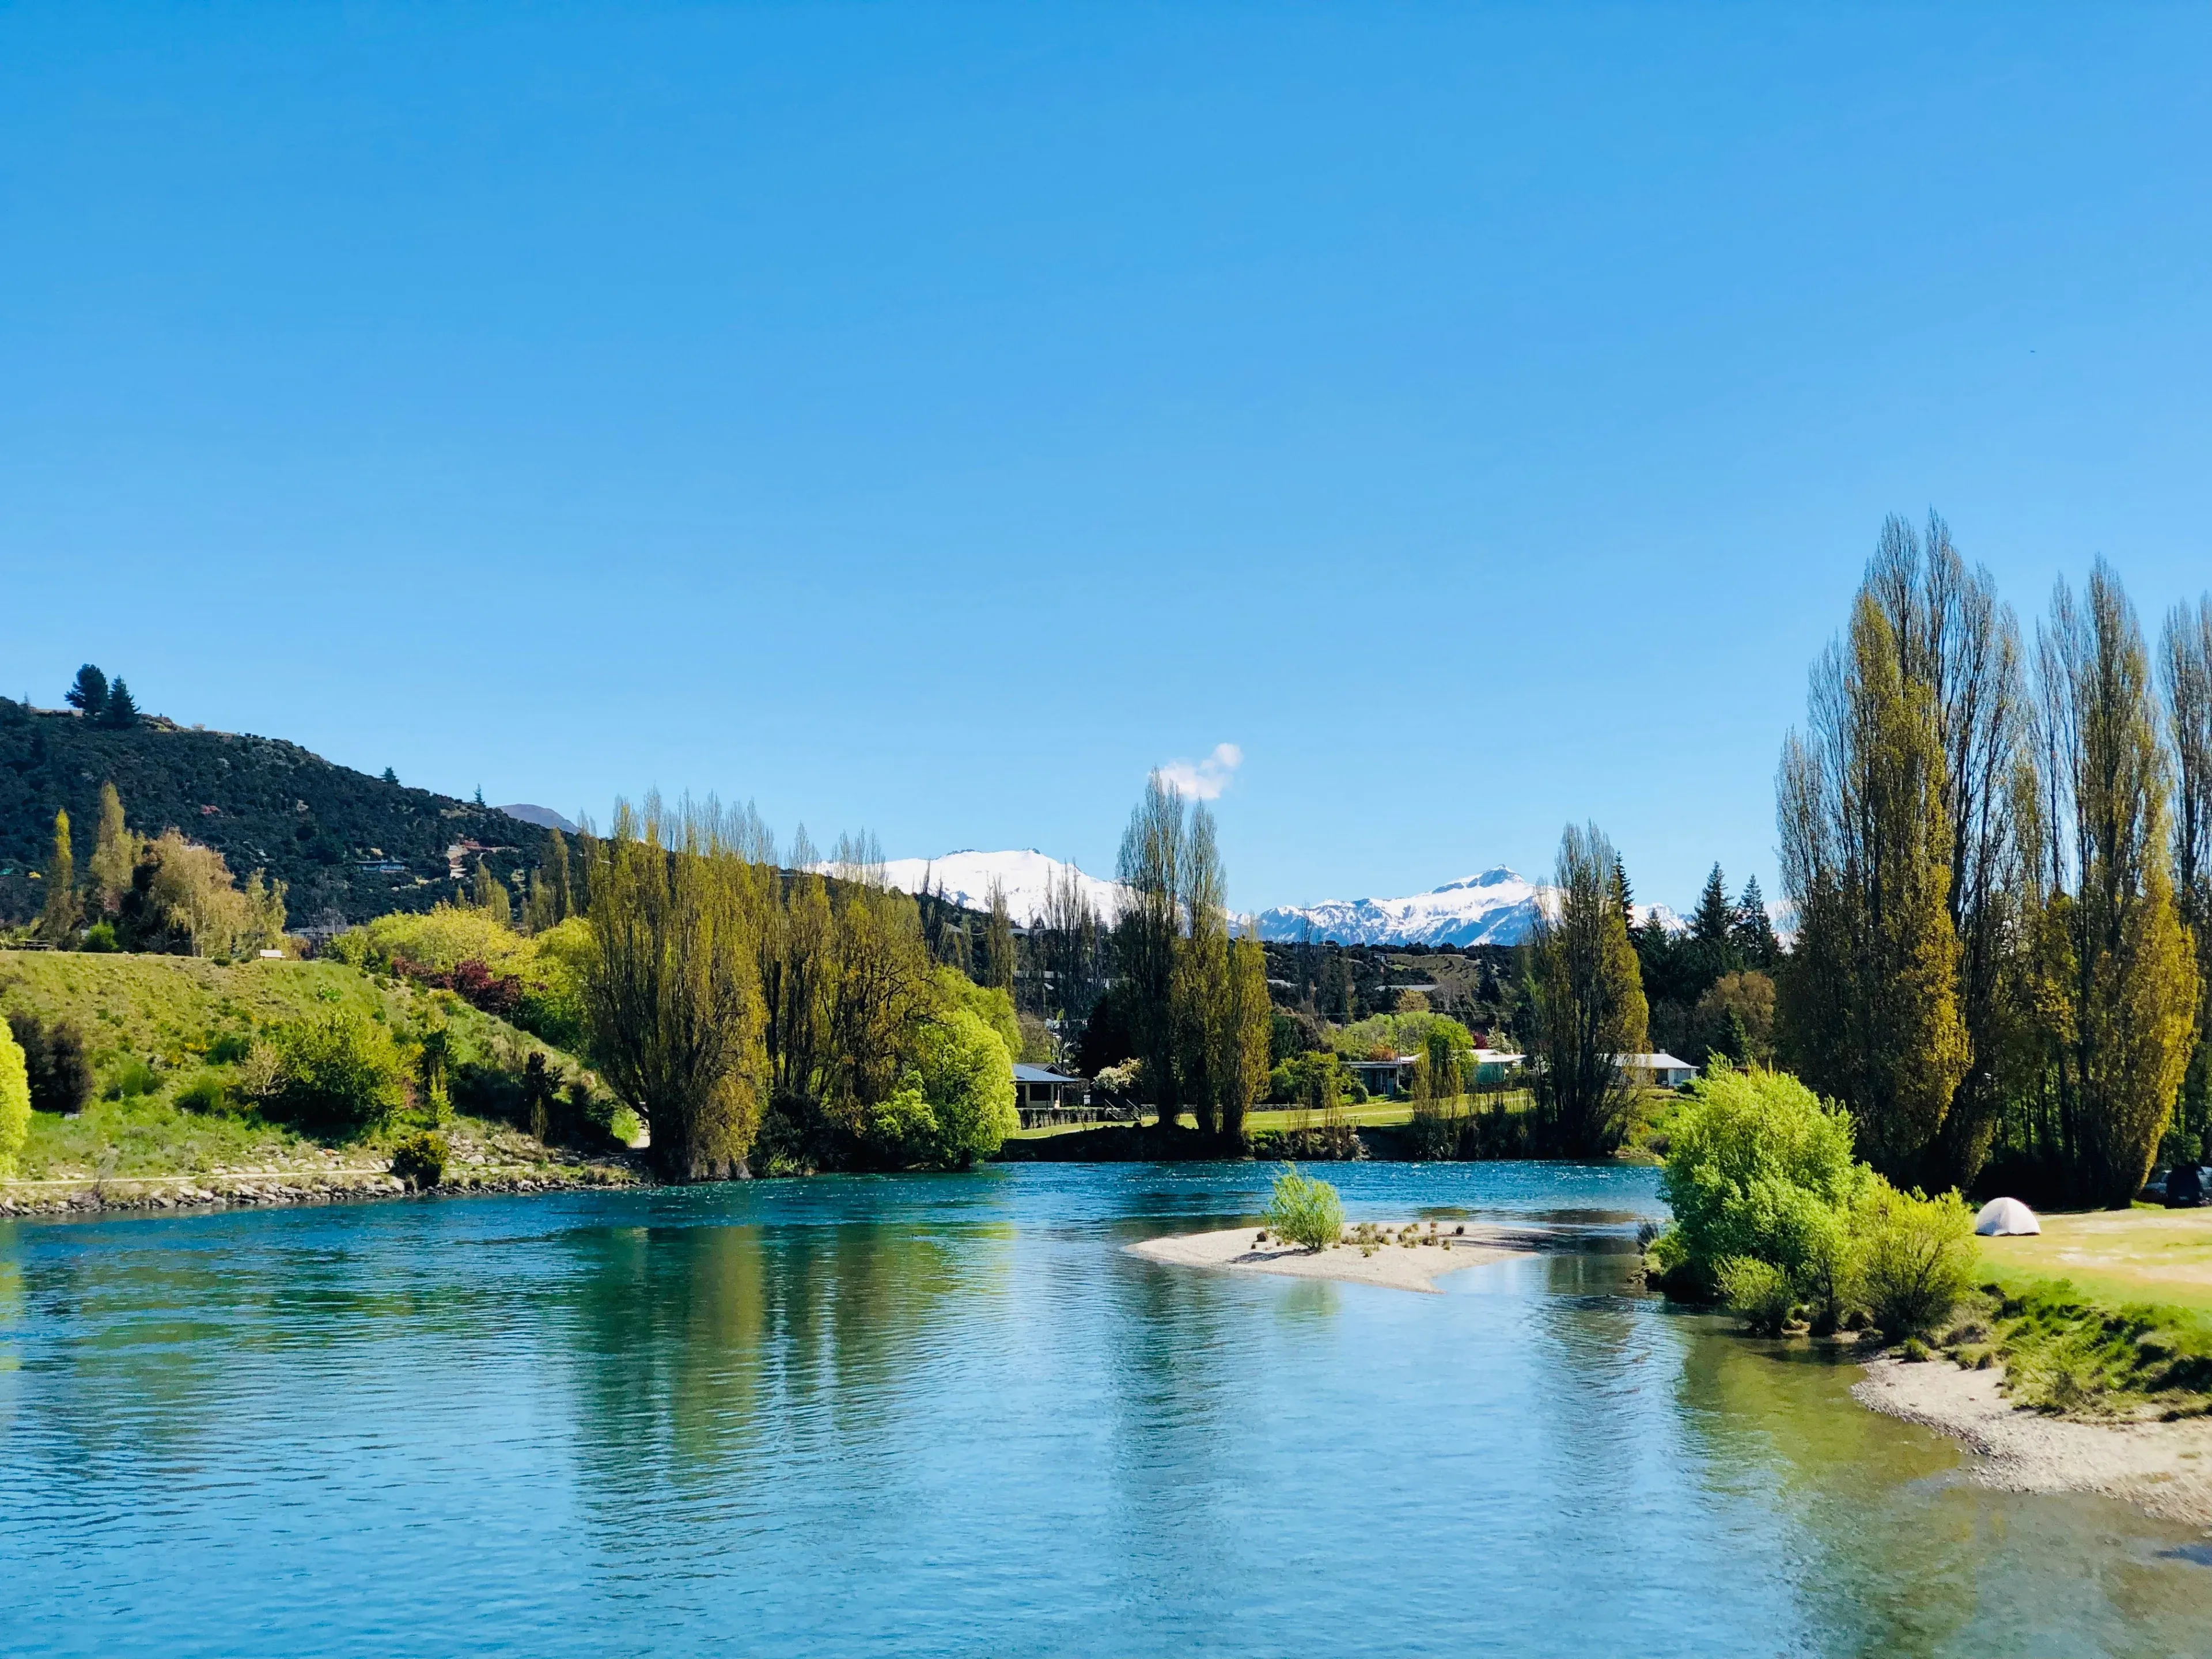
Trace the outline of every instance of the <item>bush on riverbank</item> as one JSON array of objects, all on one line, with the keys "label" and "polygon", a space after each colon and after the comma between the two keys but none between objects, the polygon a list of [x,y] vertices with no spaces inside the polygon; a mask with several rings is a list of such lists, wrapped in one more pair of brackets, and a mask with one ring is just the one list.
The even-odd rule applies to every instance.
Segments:
[{"label": "bush on riverbank", "polygon": [[1285,1164],[1275,1179],[1269,1205],[1263,1218],[1267,1228],[1285,1240],[1316,1253],[1337,1243],[1343,1234],[1343,1212],[1337,1191],[1329,1182],[1300,1176],[1294,1164]]},{"label": "bush on riverbank", "polygon": [[1662,1191],[1675,1217],[1649,1252],[1653,1278],[1668,1293],[1706,1301],[1721,1296],[1755,1329],[1778,1333],[1802,1310],[1815,1331],[1830,1331],[1863,1312],[1893,1339],[1926,1334],[1942,1325],[1972,1282],[1972,1215],[1955,1193],[1932,1199],[1898,1190],[1853,1157],[1850,1118],[1786,1073],[1717,1061],[1672,1115]]}]

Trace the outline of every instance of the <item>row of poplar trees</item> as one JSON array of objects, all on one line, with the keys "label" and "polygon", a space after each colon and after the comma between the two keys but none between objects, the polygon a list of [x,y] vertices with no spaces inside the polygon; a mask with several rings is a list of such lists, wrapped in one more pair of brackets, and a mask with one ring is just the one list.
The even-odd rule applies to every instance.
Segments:
[{"label": "row of poplar trees", "polygon": [[2116,575],[2100,559],[2080,595],[2061,581],[2029,647],[1985,568],[1968,568],[1933,514],[1923,534],[1894,517],[1886,524],[1844,635],[1814,668],[1807,723],[1786,742],[1777,790],[1784,881],[1798,914],[1795,949],[1778,975],[1778,1036],[1784,1058],[1814,1086],[1850,1106],[1863,1154],[1894,1181],[1936,1188],[1970,1186],[1982,1172],[2050,1200],[2119,1206],[2131,1200],[2160,1154],[2199,1157],[2208,1124],[2207,987],[2212,969],[2212,597],[2171,611],[2154,651]]},{"label": "row of poplar trees", "polygon": [[1188,1110],[1201,1134],[1241,1144],[1246,1112],[1267,1085],[1272,1018],[1264,952],[1255,934],[1232,939],[1214,818],[1204,803],[1188,801],[1155,772],[1133,812],[1120,847],[1117,874],[1128,893],[1112,930],[1116,993],[1142,1072],[1143,1086],[1164,1126],[1175,1126]]}]

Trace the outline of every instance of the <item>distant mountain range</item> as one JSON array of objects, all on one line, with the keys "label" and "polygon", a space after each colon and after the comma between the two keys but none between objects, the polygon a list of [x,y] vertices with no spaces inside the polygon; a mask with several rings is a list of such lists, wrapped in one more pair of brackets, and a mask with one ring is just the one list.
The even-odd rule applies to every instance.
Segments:
[{"label": "distant mountain range", "polygon": [[517,803],[498,806],[495,810],[507,816],[546,830],[557,830],[573,838],[579,833],[578,825],[551,808],[532,804]]},{"label": "distant mountain range", "polygon": [[[1407,897],[1325,901],[1311,906],[1282,906],[1261,911],[1255,919],[1262,939],[1278,941],[1316,940],[1348,945],[1513,945],[1526,939],[1547,887],[1528,881],[1510,868],[1501,866]],[[998,881],[1015,922],[1029,926],[1042,917],[1050,883],[1060,872],[1072,872],[1102,917],[1116,915],[1126,889],[1030,848],[998,852],[962,850],[935,860],[890,860],[884,867],[890,885],[911,893],[933,885],[957,904],[988,910],[992,884]],[[1656,913],[1664,926],[1678,931],[1683,924],[1668,906],[1638,905],[1639,924]]]}]

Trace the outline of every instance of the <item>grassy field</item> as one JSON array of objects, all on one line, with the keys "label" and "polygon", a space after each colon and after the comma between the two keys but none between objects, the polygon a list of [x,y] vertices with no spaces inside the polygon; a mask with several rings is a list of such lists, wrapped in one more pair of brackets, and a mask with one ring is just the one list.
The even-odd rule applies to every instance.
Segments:
[{"label": "grassy field", "polygon": [[2043,1215],[2040,1236],[1977,1240],[1990,1279],[2017,1292],[2064,1279],[2084,1297],[2114,1304],[2148,1301],[2212,1315],[2212,1209],[2169,1210],[2144,1206],[2124,1211]]},{"label": "grassy field", "polygon": [[[237,1068],[210,1062],[209,1054],[225,1036],[257,1040],[283,1024],[339,1008],[353,1008],[404,1036],[441,1021],[452,1031],[456,1058],[519,1069],[532,1051],[543,1051],[557,1073],[580,1074],[581,1063],[447,994],[367,975],[337,962],[254,961],[232,965],[169,956],[0,951],[0,1013],[24,1011],[73,1023],[82,1035],[95,1073],[95,1099],[79,1117],[34,1112],[17,1174],[24,1181],[325,1170],[336,1152],[346,1165],[381,1164],[391,1143],[422,1126],[405,1112],[377,1133],[341,1147],[326,1146],[247,1112],[191,1112],[173,1104],[179,1093],[203,1079],[228,1079]],[[462,1157],[493,1164],[545,1162],[548,1150],[507,1124],[459,1115],[448,1133]],[[150,1086],[125,1095],[125,1079]]]}]

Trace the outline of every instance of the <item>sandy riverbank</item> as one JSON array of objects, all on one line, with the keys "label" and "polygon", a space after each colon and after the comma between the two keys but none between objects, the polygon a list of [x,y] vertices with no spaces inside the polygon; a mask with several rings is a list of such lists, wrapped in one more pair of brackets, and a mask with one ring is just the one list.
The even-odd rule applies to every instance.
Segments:
[{"label": "sandy riverbank", "polygon": [[1445,1273],[1532,1253],[1510,1234],[1470,1227],[1467,1234],[1449,1236],[1449,1243],[1381,1244],[1369,1255],[1355,1246],[1340,1245],[1316,1254],[1273,1239],[1258,1243],[1258,1229],[1249,1226],[1231,1230],[1157,1238],[1126,1246],[1130,1254],[1174,1265],[1367,1284],[1436,1294],[1435,1279]]},{"label": "sandy riverbank", "polygon": [[1931,1427],[1963,1443],[1976,1455],[1965,1473],[1976,1484],[2021,1492],[2092,1492],[2124,1499],[2163,1518],[2212,1528],[2212,1419],[2094,1422],[2063,1419],[2016,1408],[1999,1390],[2000,1370],[1966,1370],[1940,1358],[1915,1364],[1882,1358],[1867,1364],[1865,1378],[1851,1389],[1856,1399],[1875,1410]]}]

